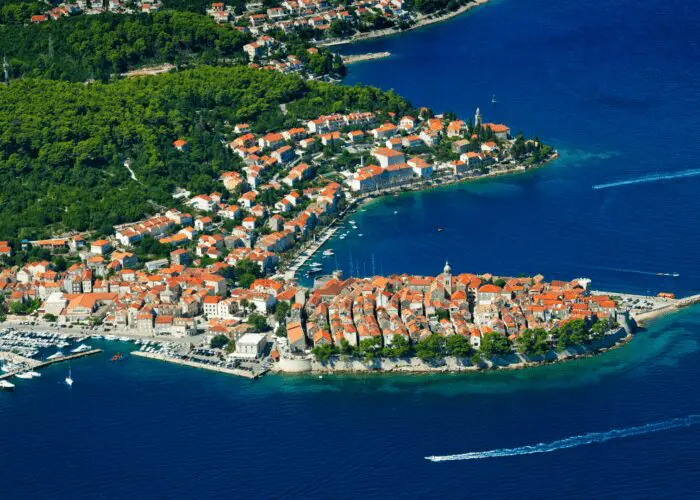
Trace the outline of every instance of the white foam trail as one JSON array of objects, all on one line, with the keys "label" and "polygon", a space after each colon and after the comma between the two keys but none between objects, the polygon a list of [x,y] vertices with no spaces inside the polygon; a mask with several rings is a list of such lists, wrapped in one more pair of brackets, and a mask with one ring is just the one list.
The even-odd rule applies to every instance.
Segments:
[{"label": "white foam trail", "polygon": [[554,452],[554,451],[597,443],[601,443],[616,439],[658,432],[673,429],[692,426],[700,423],[700,415],[691,415],[687,417],[673,419],[639,426],[620,429],[614,429],[604,432],[596,432],[567,438],[551,442],[512,448],[506,448],[494,450],[442,456],[432,456],[424,457],[428,460],[435,462],[465,460],[475,460],[487,458],[508,457],[512,456]]},{"label": "white foam trail", "polygon": [[589,266],[596,269],[613,271],[618,272],[630,273],[648,275],[657,275],[660,274],[655,272],[649,271],[638,270],[632,269],[620,268],[600,266]]},{"label": "white foam trail", "polygon": [[641,183],[657,182],[657,181],[674,179],[688,177],[696,176],[700,175],[700,169],[692,169],[688,170],[682,171],[676,173],[655,175],[646,176],[638,178],[609,183],[601,184],[592,186],[593,190],[597,190],[615,187]]}]

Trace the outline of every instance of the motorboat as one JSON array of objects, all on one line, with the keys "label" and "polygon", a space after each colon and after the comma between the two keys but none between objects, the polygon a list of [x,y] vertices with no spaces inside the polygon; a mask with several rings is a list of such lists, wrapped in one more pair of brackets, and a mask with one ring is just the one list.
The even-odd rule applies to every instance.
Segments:
[{"label": "motorboat", "polygon": [[88,351],[92,349],[91,346],[85,344],[81,344],[81,345],[70,351],[73,353],[80,353]]},{"label": "motorboat", "polygon": [[74,383],[74,381],[72,377],[72,371],[70,365],[69,367],[69,371],[68,375],[65,379],[65,383],[71,388]]},{"label": "motorboat", "polygon": [[39,372],[33,371],[28,371],[30,372],[26,372],[34,378],[41,377],[41,374]]},{"label": "motorboat", "polygon": [[328,250],[324,250],[322,254],[325,256],[332,256],[334,255],[334,251],[331,249],[326,249]]},{"label": "motorboat", "polygon": [[5,380],[0,380],[0,389],[3,390],[11,391],[12,390],[15,388],[15,385]]},{"label": "motorboat", "polygon": [[21,372],[23,373],[19,373],[15,374],[16,377],[22,379],[31,379],[33,378],[31,374],[27,372]]},{"label": "motorboat", "polygon": [[48,360],[52,360],[64,357],[64,355],[61,351],[57,351],[55,354],[51,355],[46,358]]}]

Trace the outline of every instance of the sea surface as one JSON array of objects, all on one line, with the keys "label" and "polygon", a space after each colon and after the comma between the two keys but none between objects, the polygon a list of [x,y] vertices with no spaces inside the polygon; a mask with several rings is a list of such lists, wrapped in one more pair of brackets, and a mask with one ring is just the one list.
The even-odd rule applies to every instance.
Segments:
[{"label": "sea surface", "polygon": [[[43,371],[40,380],[17,380],[15,393],[0,393],[0,498],[8,498],[524,498],[697,498],[700,494],[700,390],[700,306],[655,321],[626,346],[598,357],[521,371],[464,375],[323,377],[268,376],[255,382],[128,356],[123,362],[111,363],[108,358],[125,344],[91,342],[107,353],[73,363],[73,388],[61,384],[68,367],[57,365]],[[359,229],[332,243],[339,266],[348,274],[371,274],[373,255],[375,272],[436,274],[448,258],[454,272],[543,273],[549,278],[591,277],[596,288],[636,292],[669,290],[684,295],[700,291],[700,177],[658,178],[698,168],[700,9],[698,2],[612,0],[593,4],[570,0],[498,0],[451,21],[399,36],[339,49],[356,52],[391,50],[392,58],[350,66],[348,80],[396,89],[417,104],[470,116],[479,105],[487,120],[501,122],[554,145],[563,157],[549,166],[528,174],[379,200],[355,216]],[[645,181],[595,190],[592,186],[636,179]],[[657,276],[656,272],[680,272],[679,279]],[[432,463],[429,455],[456,459]]]}]

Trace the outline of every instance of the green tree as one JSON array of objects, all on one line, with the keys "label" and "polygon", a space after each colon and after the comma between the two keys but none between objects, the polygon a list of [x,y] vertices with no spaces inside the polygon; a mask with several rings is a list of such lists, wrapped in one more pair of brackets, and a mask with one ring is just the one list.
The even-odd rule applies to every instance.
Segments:
[{"label": "green tree", "polygon": [[270,328],[268,327],[266,317],[260,314],[253,313],[248,316],[247,321],[255,330],[257,332],[262,332],[266,331]]},{"label": "green tree", "polygon": [[411,352],[411,347],[409,341],[407,337],[403,335],[397,335],[392,338],[391,344],[384,347],[381,354],[385,357],[398,358],[402,358],[408,356]]},{"label": "green tree", "polygon": [[369,361],[375,358],[380,354],[381,342],[380,337],[372,337],[361,340],[359,345],[358,352],[364,359],[365,361]]},{"label": "green tree", "polygon": [[416,343],[415,348],[416,355],[423,361],[431,361],[442,358],[444,356],[445,348],[445,339],[439,335],[434,333],[424,339]]},{"label": "green tree", "polygon": [[333,346],[329,344],[322,344],[313,347],[311,351],[317,361],[326,362],[329,360],[330,356],[337,354],[337,349]]},{"label": "green tree", "polygon": [[214,349],[221,349],[227,346],[229,342],[229,338],[226,335],[220,334],[213,337],[210,342],[210,347]]},{"label": "green tree", "polygon": [[469,338],[462,335],[452,335],[446,338],[446,353],[451,356],[462,358],[468,358],[473,352]]},{"label": "green tree", "polygon": [[289,313],[290,307],[289,302],[281,301],[276,304],[275,313],[275,317],[276,321],[280,324],[285,323],[287,315]]},{"label": "green tree", "polygon": [[506,355],[512,353],[512,348],[511,343],[507,337],[498,333],[493,332],[491,333],[486,333],[482,338],[480,349],[481,353],[488,358],[490,358],[499,355]]}]

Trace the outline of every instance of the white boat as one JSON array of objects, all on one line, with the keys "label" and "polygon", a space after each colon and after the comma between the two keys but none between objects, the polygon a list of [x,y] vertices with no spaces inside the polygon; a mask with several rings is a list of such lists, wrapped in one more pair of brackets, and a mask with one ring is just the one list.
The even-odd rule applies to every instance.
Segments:
[{"label": "white boat", "polygon": [[57,351],[56,353],[46,358],[48,360],[58,359],[59,358],[64,357],[64,355],[61,351]]},{"label": "white boat", "polygon": [[323,253],[324,256],[332,256],[334,255],[334,251],[331,249],[326,249],[328,250],[324,250]]},{"label": "white boat", "polygon": [[123,342],[129,342],[131,339],[128,337],[120,337],[119,340]]},{"label": "white boat", "polygon": [[22,372],[24,373],[19,373],[15,374],[16,377],[22,379],[31,379],[33,378],[32,375],[27,372]]},{"label": "white boat", "polygon": [[85,344],[81,344],[81,345],[70,351],[73,353],[80,353],[88,351],[92,349],[91,346]]},{"label": "white boat", "polygon": [[361,237],[363,236],[363,233],[359,233],[358,236]]},{"label": "white boat", "polygon": [[107,340],[114,341],[120,339],[117,336],[113,335],[106,335],[103,337]]},{"label": "white boat", "polygon": [[66,384],[70,387],[74,384],[74,380],[72,378],[72,371],[70,365],[69,368],[69,373],[67,377],[65,379]]},{"label": "white boat", "polygon": [[5,390],[13,390],[15,387],[15,385],[5,380],[0,380],[0,389]]},{"label": "white boat", "polygon": [[39,377],[41,377],[41,374],[39,372],[33,371],[28,371],[30,372],[26,372],[34,378]]},{"label": "white boat", "polygon": [[394,213],[395,215],[398,214],[398,211],[395,210]]}]

